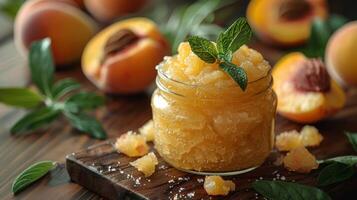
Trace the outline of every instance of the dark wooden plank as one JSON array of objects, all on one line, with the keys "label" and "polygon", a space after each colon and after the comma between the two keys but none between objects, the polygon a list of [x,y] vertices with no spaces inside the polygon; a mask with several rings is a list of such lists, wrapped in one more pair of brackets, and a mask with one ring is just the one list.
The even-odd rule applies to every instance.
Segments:
[{"label": "dark wooden plank", "polygon": [[[280,179],[302,183],[310,185],[316,185],[316,180],[317,170],[309,174],[301,174],[290,172],[285,169],[281,166],[274,165],[274,161],[282,155],[274,150],[263,166],[253,171],[242,175],[227,177],[234,180],[237,186],[237,190],[226,197],[208,197],[203,188],[203,183],[200,181],[205,177],[190,174],[177,170],[168,165],[158,155],[159,164],[154,175],[148,178],[145,177],[133,167],[128,164],[135,159],[116,152],[113,146],[115,140],[110,140],[105,142],[67,156],[67,169],[73,181],[109,199],[121,199],[124,197],[134,197],[140,199],[238,199],[253,199],[258,195],[251,189],[250,184],[257,179],[264,179],[269,180]],[[355,90],[349,90],[348,95],[349,102],[344,110],[334,117],[318,123],[316,125],[325,138],[321,145],[317,148],[311,148],[312,152],[319,159],[323,159],[339,155],[346,155],[353,154],[354,152],[343,133],[343,130],[357,131],[357,94]],[[324,189],[336,199],[343,199],[354,192],[355,187],[357,183],[357,177],[352,178],[354,179]],[[287,130],[296,129],[300,129],[302,125],[294,123],[278,116],[276,126],[276,133]]]}]

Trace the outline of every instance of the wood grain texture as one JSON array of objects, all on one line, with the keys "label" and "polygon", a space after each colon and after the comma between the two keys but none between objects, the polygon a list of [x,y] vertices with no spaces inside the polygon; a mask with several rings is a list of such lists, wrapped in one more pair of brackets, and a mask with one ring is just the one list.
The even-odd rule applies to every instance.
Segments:
[{"label": "wood grain texture", "polygon": [[[251,188],[251,183],[258,179],[271,180],[277,179],[290,181],[294,181],[309,185],[316,185],[317,170],[309,174],[301,174],[290,172],[285,169],[281,166],[274,165],[274,162],[283,154],[273,151],[267,160],[262,166],[251,172],[245,174],[234,176],[229,176],[225,178],[235,181],[237,187],[235,192],[225,197],[209,197],[204,190],[202,181],[204,176],[189,174],[175,169],[170,166],[157,155],[159,160],[159,164],[155,173],[151,177],[147,178],[128,163],[135,160],[117,152],[113,146],[115,140],[110,140],[99,144],[95,145],[84,150],[67,156],[67,169],[73,181],[109,199],[120,199],[127,198],[156,200],[161,199],[225,199],[229,200],[238,199],[255,199],[256,197],[263,198],[257,195]],[[344,110],[333,118],[321,122],[316,125],[325,138],[321,145],[317,148],[311,148],[312,153],[319,159],[323,159],[340,155],[348,155],[355,154],[343,133],[343,130],[357,131],[357,101],[357,94],[351,91],[349,94],[350,101]],[[334,199],[346,199],[353,194],[357,183],[357,175],[350,180],[324,188]],[[276,126],[276,133],[287,130],[295,129],[299,130],[302,126],[277,116]],[[151,151],[155,151],[153,147]]]}]

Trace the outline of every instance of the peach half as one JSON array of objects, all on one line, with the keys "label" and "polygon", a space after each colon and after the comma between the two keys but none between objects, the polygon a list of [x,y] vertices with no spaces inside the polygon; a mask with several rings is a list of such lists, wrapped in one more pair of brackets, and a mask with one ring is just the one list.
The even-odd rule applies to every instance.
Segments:
[{"label": "peach half", "polygon": [[281,46],[294,46],[304,42],[310,37],[310,29],[312,21],[315,17],[319,17],[323,19],[327,17],[327,11],[326,0],[251,0],[247,9],[247,18],[252,28],[260,39],[270,44]]},{"label": "peach half", "polygon": [[356,57],[357,47],[357,21],[353,21],[345,25],[332,35],[327,45],[325,57],[327,68],[333,78],[344,85],[347,85],[357,87],[357,61]]},{"label": "peach half", "polygon": [[345,93],[337,83],[329,77],[324,65],[320,59],[309,59],[300,53],[290,53],[282,58],[274,67],[272,73],[274,80],[273,88],[277,95],[278,99],[278,103],[277,110],[279,114],[291,120],[302,123],[309,123],[316,122],[331,115],[344,106],[346,100]]},{"label": "peach half", "polygon": [[165,39],[159,31],[158,27],[151,20],[144,18],[133,18],[120,21],[108,27],[92,38],[85,48],[82,58],[82,68],[85,75],[99,88],[107,93],[118,94],[127,94],[140,92],[146,89],[152,82],[156,75],[155,66],[161,62],[164,56],[169,53],[169,46]]},{"label": "peach half", "polygon": [[78,6],[75,2],[67,0],[56,1],[46,0],[28,0],[21,8],[16,16],[14,28],[14,39],[18,50],[25,56],[27,55],[28,49],[32,42],[36,40],[42,39],[47,37],[51,38],[52,43],[51,43],[54,60],[57,66],[63,66],[78,61],[86,44],[95,33],[97,30],[97,26],[93,20],[78,8]]}]

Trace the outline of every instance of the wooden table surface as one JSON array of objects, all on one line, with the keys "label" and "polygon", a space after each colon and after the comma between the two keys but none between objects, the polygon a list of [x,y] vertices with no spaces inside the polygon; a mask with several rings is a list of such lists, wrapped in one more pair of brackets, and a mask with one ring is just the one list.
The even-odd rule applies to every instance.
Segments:
[{"label": "wooden table surface", "polygon": [[[69,126],[65,119],[61,118],[54,123],[46,130],[39,131],[28,135],[14,136],[10,135],[9,130],[12,124],[24,114],[24,111],[0,105],[0,199],[71,199],[75,200],[90,199],[102,199],[102,198],[76,184],[69,181],[68,175],[64,167],[65,156],[71,153],[85,148],[101,141],[93,139],[74,130]],[[151,117],[150,98],[150,91],[145,93],[133,96],[107,96],[107,102],[105,106],[97,110],[95,114],[102,122],[108,134],[109,138],[113,138],[129,130],[136,129],[146,122]],[[6,39],[0,39],[0,87],[12,85],[24,85],[28,83],[28,76],[26,62],[16,52],[11,36]],[[16,196],[13,196],[11,189],[11,184],[15,177],[28,166],[40,160],[52,160],[57,161],[62,164],[60,169],[54,171]],[[336,116],[337,120],[336,123],[343,124],[344,120],[338,120],[342,115],[344,119],[350,115],[349,124],[354,124],[353,126],[343,127],[353,131],[357,131],[357,123],[356,119],[357,111],[357,94],[356,90],[349,90],[349,100],[348,109]],[[72,77],[83,83],[84,88],[91,90],[97,89],[88,82],[81,72],[79,65],[72,68],[56,72],[56,78]],[[271,64],[280,56],[279,52],[272,51],[261,45],[255,43],[254,47],[266,53],[265,56],[270,58]],[[332,125],[330,120],[322,123]]]}]

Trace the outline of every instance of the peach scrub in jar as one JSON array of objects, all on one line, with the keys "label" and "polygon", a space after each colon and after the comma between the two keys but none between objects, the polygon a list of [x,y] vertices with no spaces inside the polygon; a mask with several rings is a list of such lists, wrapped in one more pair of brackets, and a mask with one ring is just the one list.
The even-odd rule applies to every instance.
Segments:
[{"label": "peach scrub in jar", "polygon": [[247,75],[249,81],[244,92],[236,82],[215,63],[206,63],[193,53],[189,44],[185,42],[180,44],[177,55],[170,57],[165,57],[164,61],[157,67],[158,73],[156,82],[158,87],[152,97],[152,105],[154,125],[156,130],[155,135],[155,147],[163,159],[175,167],[180,169],[199,172],[237,172],[252,169],[262,164],[269,154],[273,146],[274,138],[274,120],[276,109],[276,96],[272,89],[271,67],[260,53],[244,45],[232,54],[232,63],[243,68]]}]

